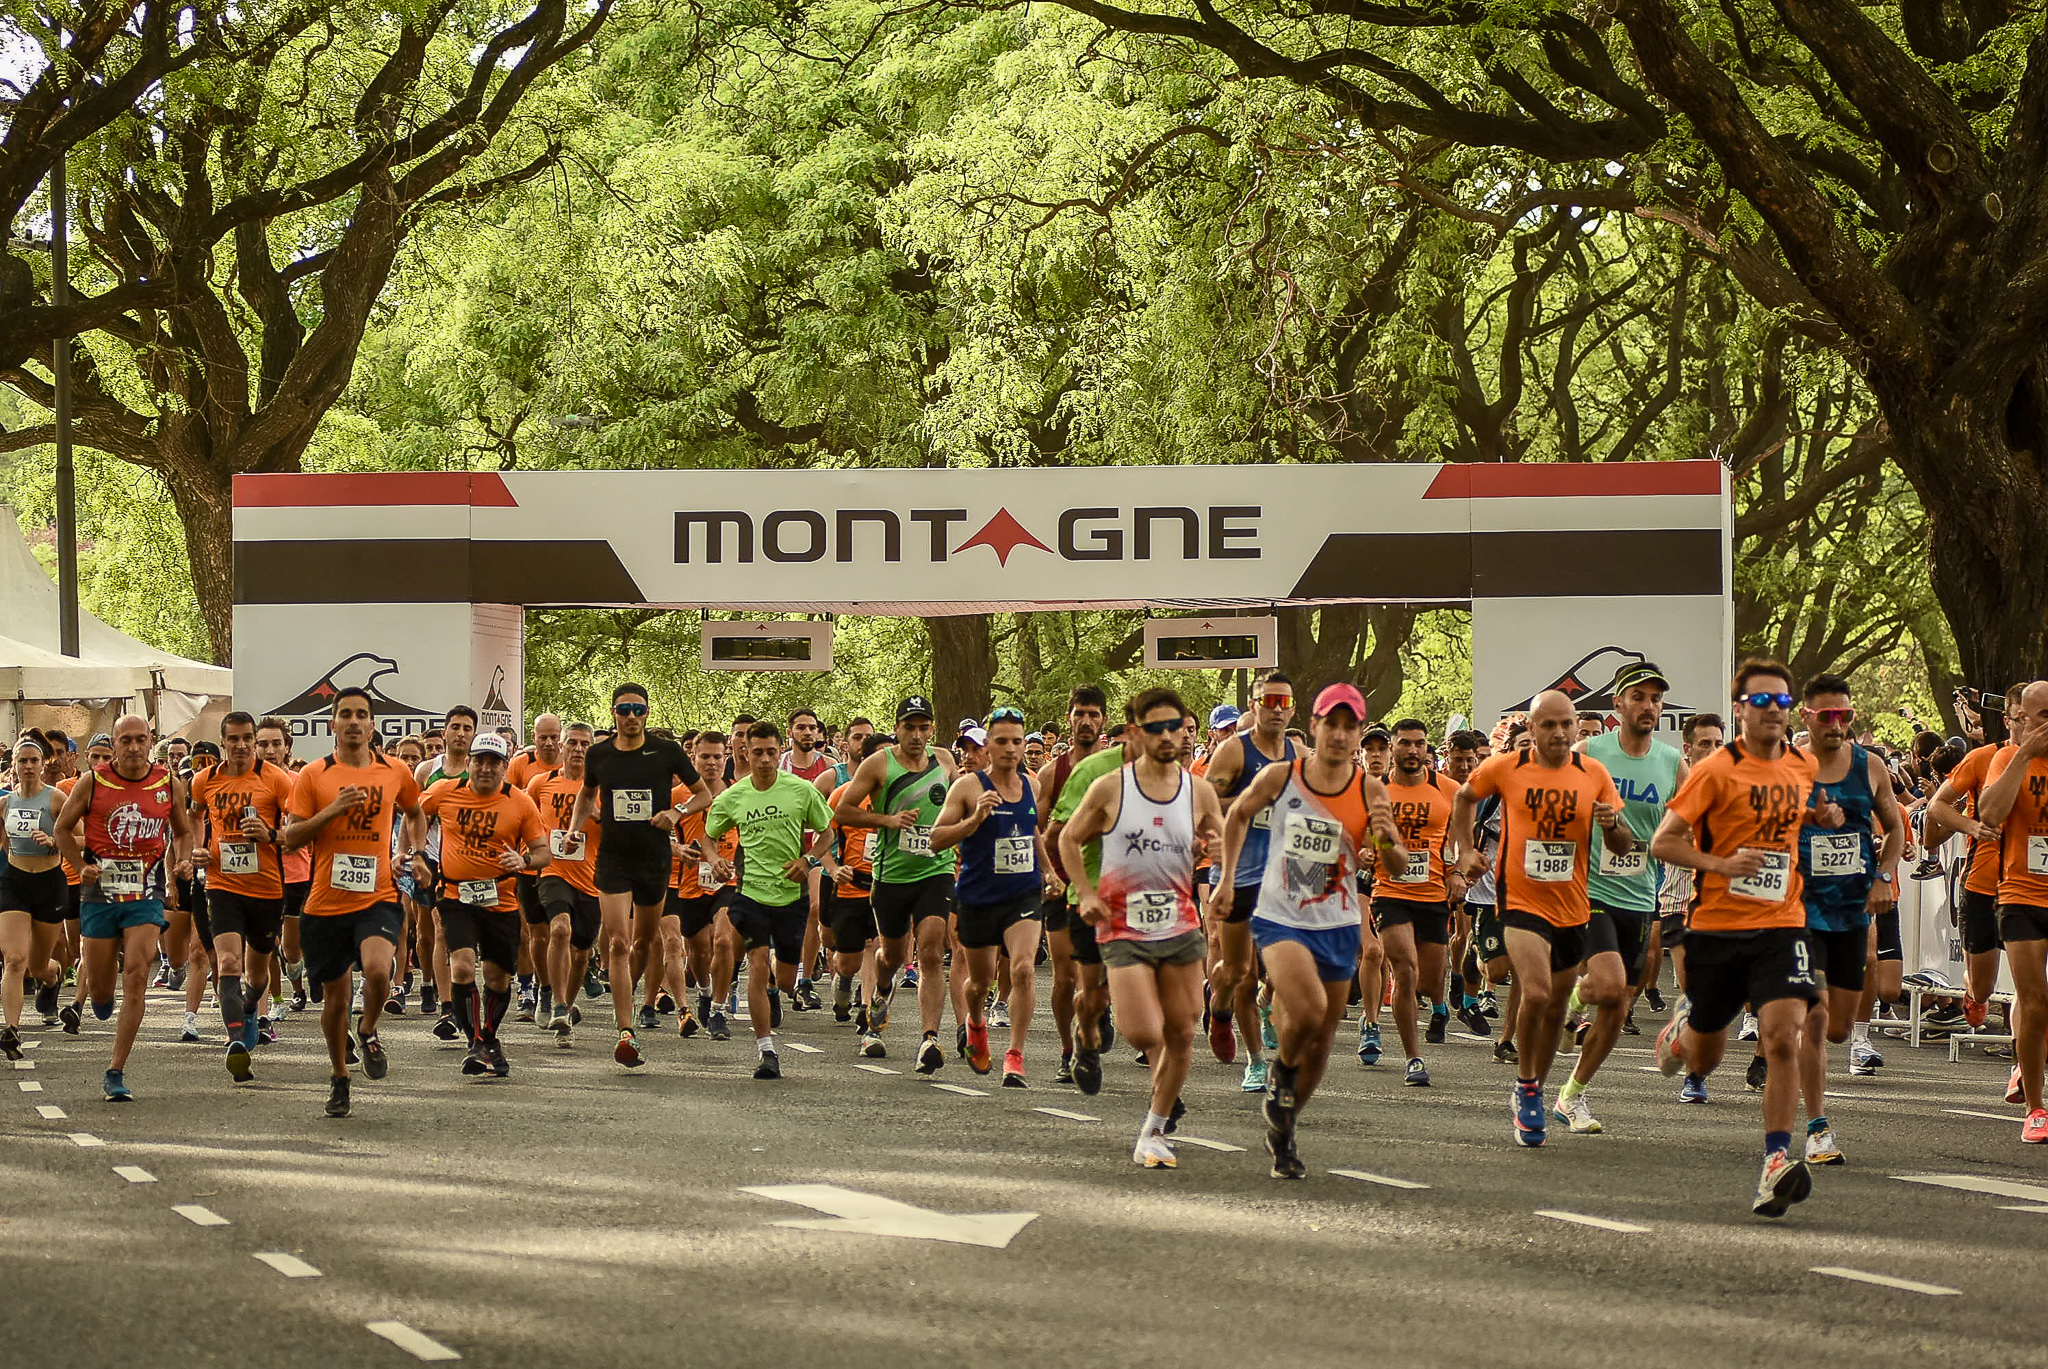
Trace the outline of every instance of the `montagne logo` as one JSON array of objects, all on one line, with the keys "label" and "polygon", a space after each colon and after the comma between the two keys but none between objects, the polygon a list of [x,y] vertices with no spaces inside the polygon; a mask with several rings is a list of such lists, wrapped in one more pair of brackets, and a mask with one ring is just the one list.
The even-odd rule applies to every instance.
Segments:
[{"label": "montagne logo", "polygon": [[[1624,666],[1639,663],[1647,659],[1643,653],[1616,646],[1606,646],[1589,653],[1557,676],[1553,682],[1535,690],[1525,699],[1510,705],[1505,711],[1512,713],[1529,711],[1537,695],[1555,690],[1565,695],[1579,712],[1600,712],[1612,725],[1614,701],[1612,682]],[[1679,702],[1667,693],[1658,730],[1675,732],[1681,729],[1686,719],[1699,710]]]},{"label": "montagne logo", "polygon": [[1078,507],[1062,510],[1051,522],[1053,537],[1045,541],[1003,506],[964,539],[960,532],[973,525],[973,514],[965,508],[841,508],[829,515],[816,509],[780,510],[760,515],[744,510],[707,510],[674,514],[675,564],[754,564],[757,556],[771,563],[864,562],[901,563],[908,559],[940,565],[974,548],[988,548],[1006,568],[1009,555],[1028,549],[1070,561],[1258,559],[1262,505],[1209,506]]},{"label": "montagne logo", "polygon": [[406,735],[422,732],[441,720],[442,714],[394,699],[387,691],[385,682],[401,669],[396,661],[369,653],[356,653],[328,668],[317,681],[291,699],[265,711],[289,722],[296,747],[302,737],[324,747],[332,741],[331,716],[335,697],[345,687],[363,688],[373,701],[373,721],[379,737],[387,744]]},{"label": "montagne logo", "polygon": [[485,698],[479,710],[479,730],[490,731],[503,727],[517,728],[516,718],[503,692],[505,669],[498,665],[494,670]]}]

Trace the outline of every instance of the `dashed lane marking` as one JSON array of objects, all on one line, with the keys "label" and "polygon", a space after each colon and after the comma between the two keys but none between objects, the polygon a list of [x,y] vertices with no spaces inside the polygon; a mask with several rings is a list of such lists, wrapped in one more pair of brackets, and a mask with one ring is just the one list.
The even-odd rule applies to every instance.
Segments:
[{"label": "dashed lane marking", "polygon": [[101,1139],[89,1133],[71,1133],[68,1138],[77,1146],[81,1148],[96,1148],[103,1147],[107,1144]]},{"label": "dashed lane marking", "polygon": [[231,1222],[202,1205],[193,1204],[173,1205],[171,1210],[196,1225],[204,1227],[227,1226]]},{"label": "dashed lane marking", "polygon": [[786,1040],[780,1044],[787,1049],[799,1053],[811,1055],[824,1054],[823,1049],[805,1043]]},{"label": "dashed lane marking", "polygon": [[1049,1106],[1037,1106],[1032,1109],[1040,1113],[1055,1117],[1078,1122],[1094,1123],[1101,1121],[1099,1117]]},{"label": "dashed lane marking", "polygon": [[400,1322],[392,1321],[366,1323],[367,1330],[424,1361],[448,1361],[461,1359],[459,1353]]},{"label": "dashed lane marking", "polygon": [[1809,1272],[1826,1276],[1871,1284],[1896,1290],[1932,1296],[1960,1296],[1960,1289],[1918,1282],[1845,1267],[1822,1266],[1810,1268]]},{"label": "dashed lane marking", "polygon": [[1892,1175],[1895,1180],[2023,1200],[2033,1204],[2048,1202],[2048,1186],[2037,1184],[1960,1174],[1929,1174],[1925,1175]]},{"label": "dashed lane marking", "polygon": [[883,1075],[899,1075],[901,1071],[884,1066],[865,1063],[858,1063],[855,1068],[872,1074]]},{"label": "dashed lane marking", "polygon": [[1346,1169],[1333,1169],[1328,1172],[1338,1176],[1399,1189],[1414,1190],[1424,1190],[1432,1187],[1427,1184],[1361,1171]]},{"label": "dashed lane marking", "polygon": [[128,1165],[113,1166],[113,1172],[132,1184],[151,1184],[157,1182],[156,1177],[148,1171],[138,1166]]},{"label": "dashed lane marking", "polygon": [[946,1083],[935,1083],[930,1086],[936,1090],[949,1092],[957,1095],[971,1097],[989,1097],[988,1091],[975,1089]]},{"label": "dashed lane marking", "polygon": [[2001,1114],[1996,1114],[1984,1111],[1959,1108],[1943,1108],[1944,1113],[2017,1123],[2025,1121],[2023,1117]]},{"label": "dashed lane marking", "polygon": [[36,1110],[41,1118],[45,1120],[61,1120],[66,1119],[68,1115],[62,1108],[52,1104],[38,1105]]},{"label": "dashed lane marking", "polygon": [[253,1258],[269,1266],[287,1278],[313,1278],[323,1276],[321,1271],[293,1255],[282,1252],[253,1252]]},{"label": "dashed lane marking", "polygon": [[36,1093],[44,1091],[42,1083],[35,1080],[19,1081],[17,1086],[20,1091],[26,1093]]},{"label": "dashed lane marking", "polygon": [[1169,1143],[1174,1145],[1185,1144],[1220,1152],[1239,1153],[1244,1152],[1245,1147],[1219,1141],[1182,1134],[1177,1134],[1167,1138]]},{"label": "dashed lane marking", "polygon": [[1590,1215],[1557,1210],[1538,1210],[1535,1215],[1598,1229],[1622,1233],[1643,1233],[1651,1229],[1641,1225],[1617,1221]]}]

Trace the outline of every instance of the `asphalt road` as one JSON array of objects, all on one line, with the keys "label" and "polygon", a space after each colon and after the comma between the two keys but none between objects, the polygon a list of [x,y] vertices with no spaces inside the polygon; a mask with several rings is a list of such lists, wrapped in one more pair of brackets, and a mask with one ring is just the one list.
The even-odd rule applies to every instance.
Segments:
[{"label": "asphalt road", "polygon": [[[478,1365],[982,1365],[1453,1363],[1709,1365],[1938,1361],[1982,1367],[2044,1363],[2048,1154],[2017,1143],[2018,1109],[1999,1102],[2006,1065],[1890,1043],[1880,1078],[1838,1080],[1830,1109],[1851,1163],[1816,1173],[1814,1198],[1775,1224],[1748,1213],[1760,1146],[1755,1097],[1725,1068],[1706,1108],[1677,1105],[1672,1084],[1649,1069],[1648,1036],[1627,1039],[1589,1095],[1608,1131],[1526,1152],[1510,1142],[1507,1070],[1471,1037],[1429,1049],[1433,1087],[1405,1089],[1396,1062],[1369,1071],[1342,1055],[1301,1126],[1307,1183],[1269,1179],[1255,1098],[1204,1051],[1189,1085],[1183,1134],[1243,1150],[1181,1145],[1177,1172],[1141,1172],[1129,1162],[1145,1077],[1120,1043],[1097,1098],[1051,1085],[1051,1026],[1034,1032],[1031,1089],[1004,1090],[952,1059],[937,1081],[983,1092],[955,1094],[909,1073],[909,1038],[893,1025],[889,1076],[859,1070],[850,1033],[823,1013],[788,1017],[783,1081],[754,1082],[752,1044],[643,1033],[650,1064],[633,1076],[613,1065],[598,1012],[566,1054],[532,1026],[507,1026],[512,1078],[472,1082],[417,1015],[386,1021],[390,1077],[357,1083],[353,1118],[324,1119],[324,1062],[313,1017],[286,1019],[282,1041],[257,1053],[258,1084],[232,1089],[214,1047],[177,1044],[177,1006],[159,993],[127,1075],[139,1101],[117,1108],[98,1096],[109,1028],[92,1023],[83,1038],[33,1030],[32,1068],[0,1073],[0,1364],[236,1365],[239,1369],[405,1365],[437,1347]],[[933,1224],[876,1198],[945,1214],[1016,1214],[984,1246],[873,1233],[895,1220]],[[746,1190],[798,1184],[850,1189],[869,1230],[790,1227],[833,1214]],[[1901,1181],[1904,1175],[1960,1175],[2032,1186],[1991,1193]],[[1949,1296],[1823,1276],[1835,1267],[1957,1291]],[[319,1274],[288,1278],[256,1254],[291,1255]],[[1577,1225],[1541,1212],[1569,1212],[1646,1230]],[[194,1205],[226,1222],[202,1227],[173,1209]],[[1343,1168],[1404,1181],[1400,1188],[1330,1173]]]}]

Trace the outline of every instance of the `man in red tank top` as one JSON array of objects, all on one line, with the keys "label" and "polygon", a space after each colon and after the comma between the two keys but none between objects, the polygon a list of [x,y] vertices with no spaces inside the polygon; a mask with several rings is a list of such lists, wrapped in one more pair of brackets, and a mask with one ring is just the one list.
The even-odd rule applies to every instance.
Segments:
[{"label": "man in red tank top", "polygon": [[[80,776],[56,819],[60,852],[81,872],[82,982],[100,1021],[114,1013],[114,967],[117,950],[122,956],[122,993],[112,1055],[104,1079],[104,1095],[113,1103],[133,1100],[124,1078],[125,1063],[141,1024],[150,974],[156,963],[160,933],[165,926],[166,860],[177,878],[190,879],[191,826],[185,782],[150,758],[151,728],[141,716],[121,717],[113,731],[114,759]],[[84,842],[78,840],[79,824],[84,823]]]}]

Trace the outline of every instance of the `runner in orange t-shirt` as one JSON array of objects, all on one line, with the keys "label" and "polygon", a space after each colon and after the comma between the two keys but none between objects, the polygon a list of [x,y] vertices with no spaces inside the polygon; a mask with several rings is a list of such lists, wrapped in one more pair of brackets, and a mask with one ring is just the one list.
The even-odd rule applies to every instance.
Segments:
[{"label": "runner in orange t-shirt", "polygon": [[600,932],[601,918],[594,873],[602,829],[595,817],[586,820],[578,833],[567,828],[584,781],[584,759],[594,739],[593,729],[586,723],[571,723],[562,731],[562,766],[535,777],[526,788],[548,830],[551,863],[535,882],[540,919],[527,912],[533,961],[541,970],[545,1026],[556,1035],[559,1048],[568,1049],[573,1045],[573,1027],[583,1017],[575,1002],[584,982],[583,969]]},{"label": "runner in orange t-shirt", "polygon": [[1977,808],[1981,821],[2001,832],[2002,868],[1998,891],[2001,935],[2016,991],[2014,1034],[2016,1086],[2027,1112],[2020,1136],[2023,1143],[2048,1143],[2048,1110],[2043,1103],[2043,1071],[2048,1055],[2048,911],[2048,681],[2035,681],[2025,687],[2018,712],[2024,719],[2024,737],[2010,755],[1995,760]]},{"label": "runner in orange t-shirt", "polygon": [[1728,1028],[1747,1003],[1756,1016],[1768,1073],[1762,1097],[1766,1156],[1751,1207],[1758,1214],[1777,1218],[1812,1189],[1802,1151],[1791,1148],[1800,1090],[1797,1058],[1804,1020],[1820,993],[1806,931],[1799,856],[1800,828],[1807,820],[1827,829],[1843,825],[1840,806],[1817,799],[1817,762],[1786,739],[1793,701],[1790,670],[1774,661],[1751,657],[1733,679],[1737,738],[1697,764],[1670,803],[1650,847],[1652,859],[1697,871],[1697,888],[1685,940],[1688,999],[1656,1039],[1659,1065],[1667,1075],[1687,1069],[1682,1101],[1706,1102],[1704,1078],[1723,1058]]},{"label": "runner in orange t-shirt", "polygon": [[396,946],[404,921],[391,871],[393,825],[402,815],[404,854],[415,855],[425,835],[418,784],[401,763],[372,750],[373,706],[367,691],[349,686],[335,695],[330,722],[336,749],[327,757],[308,766],[297,775],[283,840],[287,848],[310,847],[314,860],[311,886],[301,922],[301,942],[308,974],[323,989],[322,1026],[329,1053],[332,1077],[326,1115],[345,1118],[351,1111],[348,1014],[354,991],[353,967],[360,964],[364,978],[363,1010],[357,1032],[366,1074],[373,1080],[384,1078],[389,1063],[375,1029],[387,1000]]},{"label": "runner in orange t-shirt", "polygon": [[[496,732],[480,732],[471,743],[468,776],[437,781],[423,796],[420,807],[428,819],[439,821],[442,834],[439,887],[433,889],[451,960],[454,1017],[471,1044],[462,1066],[463,1074],[508,1076],[509,1066],[498,1037],[498,1028],[511,1002],[512,977],[517,968],[521,921],[514,878],[549,864],[548,833],[530,797],[504,784],[510,748]],[[413,855],[415,874],[426,889],[432,872],[423,855]],[[483,963],[484,989],[480,997],[476,982],[479,959]]]},{"label": "runner in orange t-shirt", "polygon": [[[310,890],[312,859],[309,849],[303,848],[281,850],[283,888],[282,929],[273,963],[272,989],[280,996],[287,981],[292,987],[292,996],[275,1004],[277,1015],[303,1012],[310,1002],[306,989],[300,939],[300,919]],[[294,778],[300,767],[293,758],[289,724],[282,718],[268,715],[258,721],[256,729],[256,752],[259,758]],[[273,1043],[276,1039],[267,1022],[259,1017],[259,1042]]]},{"label": "runner in orange t-shirt", "polygon": [[1997,829],[1979,820],[1982,795],[1996,761],[2007,760],[2023,736],[2025,724],[2021,708],[2023,686],[2015,686],[2007,695],[2005,712],[2009,736],[2005,743],[1980,746],[1969,753],[1940,785],[1928,806],[1925,836],[1929,851],[1940,845],[1949,831],[1970,837],[1966,873],[1956,918],[1966,958],[1965,1018],[1973,1030],[1981,1028],[1988,1014],[1988,998],[1996,987],[2001,949],[1998,925],[1998,888],[2002,848]]},{"label": "runner in orange t-shirt", "polygon": [[[701,809],[684,814],[671,836],[674,855],[670,894],[663,925],[673,916],[690,968],[699,986],[696,1011],[713,1042],[731,1039],[724,1009],[733,982],[738,949],[726,910],[734,896],[728,888],[739,849],[736,831],[713,843],[704,836],[705,814]],[[701,774],[723,773],[726,757],[726,738],[721,732],[706,730],[692,740],[692,760]],[[672,794],[672,802],[687,807],[688,794],[678,791]],[[679,1012],[686,1020],[691,1015],[677,998]]]},{"label": "runner in orange t-shirt", "polygon": [[1512,1099],[1516,1141],[1525,1146],[1543,1145],[1548,1121],[1542,1086],[1555,1054],[1572,982],[1589,951],[1588,873],[1596,823],[1609,850],[1626,855],[1634,841],[1622,816],[1622,801],[1605,766],[1572,749],[1577,733],[1577,716],[1567,696],[1552,690],[1535,699],[1529,717],[1530,748],[1498,755],[1481,764],[1457,792],[1449,831],[1459,853],[1458,873],[1468,883],[1480,874],[1482,866],[1472,823],[1480,800],[1501,798],[1502,830],[1496,874],[1499,918],[1519,995],[1515,1040],[1519,1043],[1519,1072]]}]

